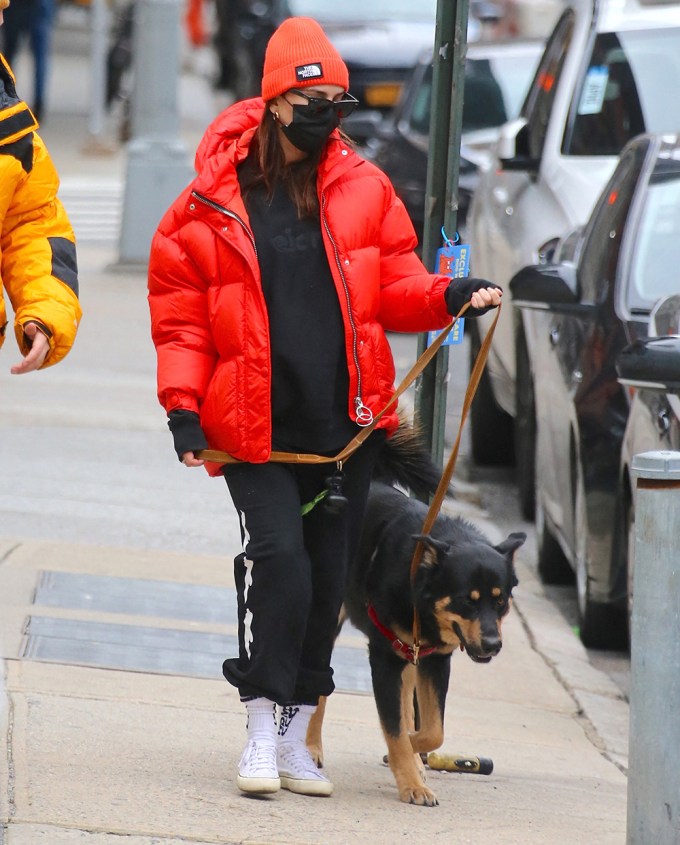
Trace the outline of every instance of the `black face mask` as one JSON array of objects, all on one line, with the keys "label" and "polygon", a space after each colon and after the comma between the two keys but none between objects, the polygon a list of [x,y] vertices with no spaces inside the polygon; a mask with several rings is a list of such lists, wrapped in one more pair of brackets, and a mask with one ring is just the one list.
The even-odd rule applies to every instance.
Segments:
[{"label": "black face mask", "polygon": [[313,153],[321,149],[334,129],[339,125],[339,117],[332,108],[313,115],[307,105],[292,105],[293,115],[291,122],[286,126],[282,125],[282,132],[296,148],[304,152]]}]

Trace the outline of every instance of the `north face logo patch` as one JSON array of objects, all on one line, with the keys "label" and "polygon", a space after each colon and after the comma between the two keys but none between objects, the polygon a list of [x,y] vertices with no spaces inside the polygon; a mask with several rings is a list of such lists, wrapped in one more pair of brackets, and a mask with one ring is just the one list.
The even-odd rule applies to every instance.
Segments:
[{"label": "north face logo patch", "polygon": [[313,79],[317,79],[323,77],[323,71],[320,63],[315,63],[311,64],[308,64],[296,67],[296,80],[301,81]]}]

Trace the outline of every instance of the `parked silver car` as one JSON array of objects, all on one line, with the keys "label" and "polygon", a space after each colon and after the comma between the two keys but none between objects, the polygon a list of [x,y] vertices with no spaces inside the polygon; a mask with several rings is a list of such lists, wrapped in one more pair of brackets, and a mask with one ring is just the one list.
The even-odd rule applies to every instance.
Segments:
[{"label": "parked silver car", "polygon": [[[672,93],[680,89],[680,4],[645,0],[572,0],[558,21],[548,42],[519,118],[502,127],[494,158],[480,177],[467,220],[474,275],[504,285],[522,267],[548,259],[561,235],[586,221],[599,194],[612,173],[624,144],[640,133],[674,131],[680,127],[680,99]],[[471,411],[472,456],[478,464],[507,463],[515,456],[522,509],[529,519],[534,513],[535,443],[531,312],[514,313],[506,290],[506,301],[494,338],[484,378]],[[488,326],[488,316],[480,318],[470,332],[473,353],[479,345],[478,332]]]}]

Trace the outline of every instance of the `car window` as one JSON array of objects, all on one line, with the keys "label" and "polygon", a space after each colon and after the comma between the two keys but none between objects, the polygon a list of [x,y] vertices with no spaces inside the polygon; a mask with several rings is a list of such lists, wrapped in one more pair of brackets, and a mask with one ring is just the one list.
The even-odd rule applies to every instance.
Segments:
[{"label": "car window", "polygon": [[[498,55],[487,58],[466,58],[465,66],[462,132],[498,127],[508,120],[517,117],[538,59],[537,54],[512,52],[505,55]],[[413,101],[409,122],[410,130],[427,136],[430,126],[433,71],[430,65],[425,73]]]},{"label": "car window", "polygon": [[617,263],[630,207],[637,183],[637,176],[642,166],[648,144],[634,145],[624,153],[614,175],[601,195],[584,232],[584,242],[580,256],[578,271],[580,297],[583,302],[598,304],[604,301],[616,277]]},{"label": "car window", "polygon": [[618,155],[625,144],[635,136],[645,132],[675,131],[680,125],[680,100],[676,97],[669,97],[667,92],[680,90],[680,28],[659,28],[645,31],[600,33],[596,38],[581,85],[576,89],[569,122],[561,151],[567,155],[583,156]]},{"label": "car window", "polygon": [[574,14],[569,10],[562,17],[556,26],[548,42],[522,109],[522,115],[527,118],[528,128],[528,154],[532,159],[539,160],[541,156],[553,102],[574,28]]},{"label": "car window", "polygon": [[649,183],[633,246],[630,252],[631,258],[628,301],[631,309],[649,310],[658,299],[680,292],[680,283],[678,279],[678,270],[680,262],[680,161],[671,158],[658,161]]},{"label": "car window", "polygon": [[291,15],[317,18],[325,23],[330,22],[376,20],[427,21],[434,22],[436,18],[437,0],[367,0],[342,0],[342,2],[331,3],[326,0],[287,0]]}]

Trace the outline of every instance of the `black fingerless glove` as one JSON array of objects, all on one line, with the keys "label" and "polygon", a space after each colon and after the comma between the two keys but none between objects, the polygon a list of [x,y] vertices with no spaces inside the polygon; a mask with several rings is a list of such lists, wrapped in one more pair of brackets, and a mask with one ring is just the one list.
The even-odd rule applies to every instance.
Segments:
[{"label": "black fingerless glove", "polygon": [[[444,294],[448,313],[454,316],[458,313],[465,303],[469,301],[473,293],[484,288],[489,288],[503,290],[500,286],[484,279],[472,278],[456,278],[451,281]],[[489,306],[484,308],[476,308],[470,307],[465,313],[464,317],[477,317],[497,306]]]},{"label": "black fingerless glove", "polygon": [[169,412],[168,417],[168,426],[173,436],[174,442],[174,447],[180,461],[182,460],[182,455],[187,452],[194,452],[208,447],[208,442],[202,430],[198,414],[192,411],[180,409]]}]

